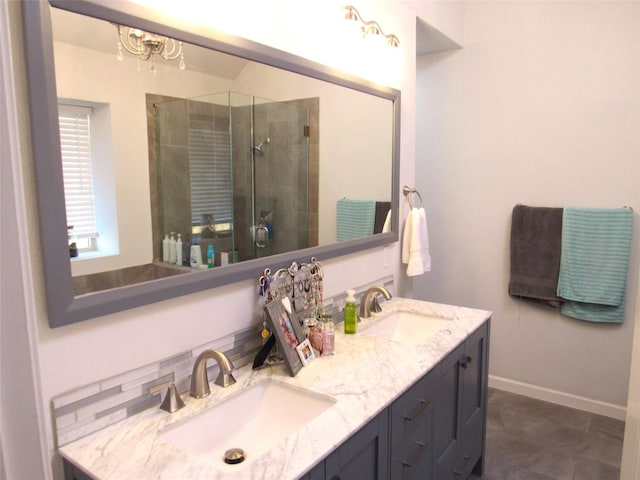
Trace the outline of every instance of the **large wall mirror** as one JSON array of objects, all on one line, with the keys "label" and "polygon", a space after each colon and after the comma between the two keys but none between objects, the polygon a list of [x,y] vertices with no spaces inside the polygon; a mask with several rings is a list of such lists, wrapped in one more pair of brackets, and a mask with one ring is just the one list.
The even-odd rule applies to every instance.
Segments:
[{"label": "large wall mirror", "polygon": [[[321,260],[396,241],[398,237],[398,198],[400,91],[345,75],[302,58],[200,26],[172,22],[132,3],[126,12],[93,2],[52,0],[47,2],[24,2],[25,39],[43,261],[50,326],[55,327],[257,276],[267,267],[278,267],[316,257]],[[85,204],[69,194],[81,173],[68,169],[86,162],[92,166],[93,223],[84,229]],[[154,46],[160,38],[176,50],[171,59],[133,54],[138,45]]]}]

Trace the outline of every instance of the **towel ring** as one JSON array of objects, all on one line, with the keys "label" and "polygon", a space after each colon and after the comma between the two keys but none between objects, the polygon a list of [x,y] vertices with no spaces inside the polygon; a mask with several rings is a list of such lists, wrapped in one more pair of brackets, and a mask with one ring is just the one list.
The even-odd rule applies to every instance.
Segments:
[{"label": "towel ring", "polygon": [[418,197],[420,201],[420,205],[419,209],[424,207],[424,203],[422,198],[419,192],[414,188],[405,185],[403,188],[403,193],[406,198],[407,196],[407,199],[411,208],[413,209],[414,207],[411,200],[411,194],[416,194]]}]

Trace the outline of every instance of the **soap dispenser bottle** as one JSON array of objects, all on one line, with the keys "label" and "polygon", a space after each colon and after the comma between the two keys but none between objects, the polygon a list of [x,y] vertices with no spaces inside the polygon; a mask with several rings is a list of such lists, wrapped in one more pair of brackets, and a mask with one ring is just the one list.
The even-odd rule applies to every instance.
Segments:
[{"label": "soap dispenser bottle", "polygon": [[357,307],[355,297],[355,290],[349,289],[351,290],[347,290],[347,297],[344,309],[344,334],[356,334],[357,318]]}]

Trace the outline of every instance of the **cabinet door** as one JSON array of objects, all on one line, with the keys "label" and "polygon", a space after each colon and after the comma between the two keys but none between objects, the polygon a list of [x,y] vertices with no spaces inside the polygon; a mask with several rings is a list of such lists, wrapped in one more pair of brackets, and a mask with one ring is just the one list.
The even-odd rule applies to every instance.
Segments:
[{"label": "cabinet door", "polygon": [[318,464],[309,472],[300,478],[299,480],[325,480],[325,462],[323,461]]},{"label": "cabinet door", "polygon": [[389,437],[388,432],[388,410],[386,409],[345,442],[325,460],[325,474],[327,480],[360,480],[364,479],[371,480],[383,480],[388,478]]},{"label": "cabinet door", "polygon": [[65,459],[63,459],[64,475],[65,480],[93,480],[92,478],[81,470]]},{"label": "cabinet door", "polygon": [[486,323],[469,337],[465,343],[465,350],[464,357],[461,363],[462,387],[463,394],[461,398],[462,406],[461,410],[463,435],[462,452],[462,462],[459,466],[464,474],[468,475],[481,457],[483,456],[486,420],[487,378],[488,363],[486,358],[487,352],[488,326]]},{"label": "cabinet door", "polygon": [[461,362],[464,356],[464,343],[454,350],[436,367],[437,377],[437,394],[435,400],[433,419],[434,467],[434,478],[441,480],[460,478],[452,475],[459,458],[460,445],[462,437],[462,426],[460,420],[460,404],[459,397],[461,393]]},{"label": "cabinet door", "polygon": [[434,415],[434,477],[440,480],[467,478],[471,472],[482,474],[486,420],[488,321],[468,337],[466,341],[447,356],[440,364],[437,389],[438,393],[435,404]]}]

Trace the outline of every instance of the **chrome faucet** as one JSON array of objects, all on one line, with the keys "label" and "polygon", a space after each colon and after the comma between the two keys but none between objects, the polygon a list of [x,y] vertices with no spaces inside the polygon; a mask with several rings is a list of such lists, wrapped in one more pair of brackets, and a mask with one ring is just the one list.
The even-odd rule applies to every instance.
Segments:
[{"label": "chrome faucet", "polygon": [[202,352],[197,358],[194,365],[191,378],[190,395],[195,398],[204,398],[210,394],[209,381],[206,366],[208,359],[215,359],[219,368],[219,373],[214,383],[219,386],[226,387],[235,383],[236,381],[232,374],[234,367],[231,361],[225,354],[216,350],[210,349]]},{"label": "chrome faucet", "polygon": [[377,298],[381,293],[387,301],[393,297],[387,289],[382,286],[375,286],[368,289],[363,296],[360,306],[359,317],[362,318],[368,318],[371,316],[371,312],[379,312],[382,311]]}]

